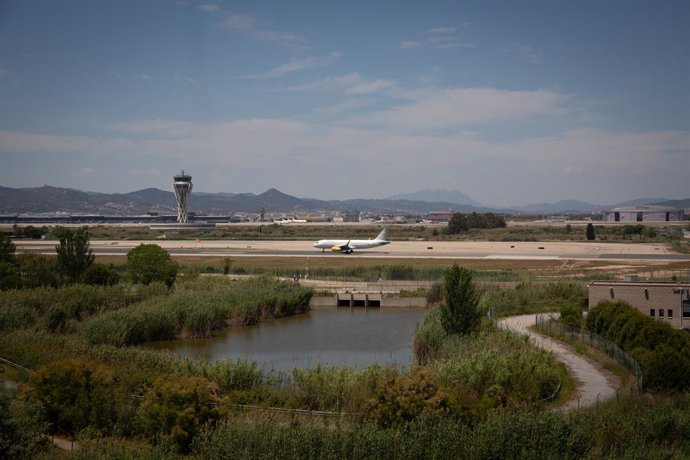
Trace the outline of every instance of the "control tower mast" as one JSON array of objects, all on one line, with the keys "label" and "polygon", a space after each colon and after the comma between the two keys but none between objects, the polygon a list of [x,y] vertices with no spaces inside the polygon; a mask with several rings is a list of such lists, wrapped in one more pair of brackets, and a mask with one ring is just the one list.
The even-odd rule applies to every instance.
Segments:
[{"label": "control tower mast", "polygon": [[173,187],[177,202],[178,215],[177,219],[178,223],[188,223],[188,216],[187,209],[189,197],[191,195],[192,187],[191,176],[184,173],[183,169],[180,174],[174,176]]}]

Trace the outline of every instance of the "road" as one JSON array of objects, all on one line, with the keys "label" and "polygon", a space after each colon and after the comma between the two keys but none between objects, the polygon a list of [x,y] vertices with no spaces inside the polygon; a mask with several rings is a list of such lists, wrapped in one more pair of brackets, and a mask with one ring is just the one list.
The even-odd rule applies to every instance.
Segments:
[{"label": "road", "polygon": [[528,328],[535,324],[535,315],[531,314],[505,318],[499,321],[499,325],[516,332],[528,335],[536,345],[554,353],[557,359],[565,364],[570,374],[576,381],[577,386],[576,393],[581,396],[579,401],[573,398],[560,408],[567,411],[582,407],[588,407],[596,404],[597,400],[602,401],[615,397],[616,388],[612,383],[612,378],[605,373],[596,363],[577,354],[563,343],[544,335],[532,331]]},{"label": "road", "polygon": [[[323,252],[313,248],[311,241],[215,240],[206,241],[184,240],[159,240],[139,241],[121,240],[117,241],[91,240],[91,247],[96,255],[124,255],[132,248],[143,243],[160,245],[174,256],[194,256],[247,257],[251,256],[282,257],[357,257],[382,258],[467,259],[539,260],[607,260],[611,261],[632,260],[649,262],[658,261],[690,261],[690,255],[672,253],[666,246],[659,244],[641,244],[566,242],[465,242],[395,241],[384,247],[375,249],[358,251],[348,256],[327,251]],[[18,252],[29,252],[53,254],[56,241],[39,241],[15,240]]]}]

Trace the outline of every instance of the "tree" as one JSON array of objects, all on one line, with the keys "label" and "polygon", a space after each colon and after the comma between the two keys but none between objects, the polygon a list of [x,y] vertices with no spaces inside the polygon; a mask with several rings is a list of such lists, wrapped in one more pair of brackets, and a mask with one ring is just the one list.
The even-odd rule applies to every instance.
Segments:
[{"label": "tree", "polygon": [[94,259],[93,251],[89,246],[89,241],[88,228],[84,227],[76,230],[67,229],[63,229],[59,232],[60,236],[60,243],[56,248],[58,264],[60,269],[70,282],[76,282],[88,267],[93,263]]},{"label": "tree", "polygon": [[595,240],[595,234],[594,227],[592,223],[588,223],[587,227],[586,228],[586,236],[587,240],[591,241]]},{"label": "tree", "polygon": [[115,384],[112,370],[107,367],[82,358],[55,361],[45,365],[37,370],[32,377],[37,397],[45,407],[47,419],[56,427],[69,433],[74,433],[89,426],[106,430],[111,429],[115,416],[115,400],[113,396]]},{"label": "tree", "polygon": [[126,266],[130,279],[135,283],[139,283],[147,285],[153,282],[164,282],[169,288],[173,285],[177,275],[178,268],[176,263],[171,259],[170,254],[159,246],[154,244],[141,244],[128,252]]},{"label": "tree", "polygon": [[444,274],[444,301],[441,305],[441,320],[444,330],[449,334],[459,333],[463,334],[470,333],[478,329],[481,319],[481,312],[479,308],[479,302],[481,298],[481,293],[473,282],[471,272],[463,267],[454,264]]},{"label": "tree", "polygon": [[2,235],[0,238],[0,262],[5,262],[14,265],[18,264],[15,255],[16,246],[8,236]]},{"label": "tree", "polygon": [[457,212],[451,218],[448,224],[448,234],[457,234],[461,232],[469,230],[469,224],[467,216],[463,213]]}]

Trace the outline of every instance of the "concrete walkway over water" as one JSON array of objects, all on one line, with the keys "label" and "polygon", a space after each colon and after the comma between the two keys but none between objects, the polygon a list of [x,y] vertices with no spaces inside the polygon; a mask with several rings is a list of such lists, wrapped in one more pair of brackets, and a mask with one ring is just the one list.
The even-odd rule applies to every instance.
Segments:
[{"label": "concrete walkway over water", "polygon": [[616,389],[611,378],[607,376],[598,364],[574,352],[570,347],[559,341],[533,331],[528,328],[535,324],[535,314],[506,317],[499,321],[499,326],[510,330],[530,336],[533,343],[542,348],[553,353],[557,359],[565,364],[569,373],[576,381],[576,391],[575,398],[563,405],[561,409],[567,411],[579,408],[577,397],[580,396],[579,407],[586,407],[598,404],[596,400],[603,401],[615,397]]}]

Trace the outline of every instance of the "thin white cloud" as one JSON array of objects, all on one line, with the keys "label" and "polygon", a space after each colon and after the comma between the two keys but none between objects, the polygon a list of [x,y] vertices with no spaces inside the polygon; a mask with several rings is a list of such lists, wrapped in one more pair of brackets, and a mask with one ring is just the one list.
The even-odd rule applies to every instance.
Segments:
[{"label": "thin white cloud", "polygon": [[283,46],[301,49],[306,49],[305,44],[306,40],[303,36],[296,34],[279,32],[277,31],[259,28],[254,15],[245,13],[244,14],[228,13],[225,19],[221,24],[222,26],[239,32],[251,38],[274,43]]},{"label": "thin white cloud", "polygon": [[401,42],[401,47],[407,49],[415,49],[428,46],[438,49],[474,48],[477,44],[466,42],[458,37],[458,27],[436,27],[425,30],[426,37],[420,40],[408,40]]},{"label": "thin white cloud", "polygon": [[293,72],[330,65],[338,60],[342,57],[342,54],[338,52],[331,52],[327,57],[310,57],[302,59],[294,59],[290,61],[261,74],[248,75],[243,78],[251,79],[260,79],[281,77]]},{"label": "thin white cloud", "polygon": [[218,13],[222,10],[221,9],[218,5],[212,4],[202,4],[197,8],[202,11],[210,13]]},{"label": "thin white cloud", "polygon": [[520,59],[524,61],[536,64],[542,63],[542,54],[527,44],[513,43],[507,50],[516,56]]},{"label": "thin white cloud", "polygon": [[179,76],[177,75],[173,78],[177,81],[181,82],[190,86],[199,86],[199,82],[196,80],[190,77],[186,76]]},{"label": "thin white cloud", "polygon": [[329,77],[314,81],[298,86],[287,88],[286,91],[318,91],[339,90],[343,89],[345,94],[352,95],[371,94],[395,87],[395,82],[391,80],[381,79],[374,79],[363,77],[357,72],[352,72],[341,76]]},{"label": "thin white cloud", "polygon": [[151,77],[149,75],[145,74],[141,74],[140,78],[145,81],[150,81],[151,79]]},{"label": "thin white cloud", "polygon": [[454,27],[438,27],[436,28],[432,28],[427,31],[427,33],[434,34],[451,34],[456,32],[458,28]]},{"label": "thin white cloud", "polygon": [[[216,4],[212,3],[201,3],[196,5],[198,9],[202,12],[224,17],[220,24],[222,27],[231,29],[253,39],[271,42],[278,45],[298,49],[308,49],[305,44],[306,40],[303,36],[292,33],[286,33],[259,27],[255,15],[251,13],[239,13],[228,11]],[[185,6],[193,5],[188,2],[177,2]]]},{"label": "thin white cloud", "polygon": [[383,90],[389,89],[395,86],[394,82],[390,80],[380,79],[368,82],[363,82],[346,90],[346,94],[354,95],[357,94],[369,94],[379,92]]},{"label": "thin white cloud", "polygon": [[412,49],[419,48],[423,46],[423,43],[419,41],[404,41],[399,45],[403,48],[408,49]]},{"label": "thin white cloud", "polygon": [[93,176],[102,172],[103,170],[99,168],[87,167],[81,167],[78,172],[73,175],[83,177],[89,177]]},{"label": "thin white cloud", "polygon": [[411,92],[400,95],[415,98],[412,103],[357,118],[353,121],[359,124],[409,129],[438,129],[455,128],[475,124],[500,122],[506,120],[566,113],[569,109],[565,105],[572,97],[546,90],[528,91],[509,91],[490,88],[450,88],[442,90],[431,89],[417,93]]},{"label": "thin white cloud", "polygon": [[255,30],[256,24],[255,17],[251,14],[234,14],[230,13],[227,17],[223,23],[223,25],[233,29],[237,31],[248,32]]},{"label": "thin white cloud", "polygon": [[461,42],[460,39],[454,36],[443,35],[431,36],[427,41],[429,43],[440,49],[461,48],[474,48],[477,46],[474,44]]}]

